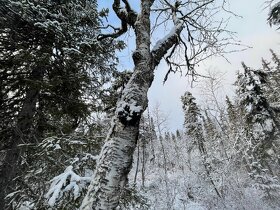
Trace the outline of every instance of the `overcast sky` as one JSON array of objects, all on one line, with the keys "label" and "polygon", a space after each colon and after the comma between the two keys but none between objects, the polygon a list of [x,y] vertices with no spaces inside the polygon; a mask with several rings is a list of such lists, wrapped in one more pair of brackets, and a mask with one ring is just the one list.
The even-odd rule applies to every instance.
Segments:
[{"label": "overcast sky", "polygon": [[[219,71],[225,73],[225,79],[223,87],[224,94],[233,95],[233,87],[231,86],[235,80],[236,71],[241,70],[241,62],[244,61],[248,66],[257,68],[261,66],[261,58],[269,59],[270,57],[269,49],[273,49],[276,53],[280,54],[279,45],[280,47],[280,34],[275,29],[270,27],[267,23],[267,16],[268,10],[266,9],[264,4],[265,0],[230,0],[230,10],[243,17],[241,18],[232,18],[228,26],[229,30],[237,32],[236,37],[244,44],[253,47],[244,51],[230,54],[226,56],[230,63],[223,59],[215,57],[206,61],[200,65],[197,71],[201,73],[208,69]],[[167,70],[162,61],[157,69],[155,79],[149,93],[149,106],[151,109],[158,103],[160,104],[160,108],[168,115],[168,126],[171,131],[183,128],[183,114],[180,99],[181,95],[187,90],[193,93],[195,97],[197,97],[200,104],[204,103],[201,90],[197,88],[190,88],[189,78],[182,77],[179,75],[170,75],[169,80],[163,85],[162,81]],[[121,61],[120,68],[130,68],[132,63],[131,58],[131,53],[134,47],[132,42],[129,42],[128,50],[127,50],[121,54]],[[111,1],[106,0],[100,7],[110,7]],[[111,20],[116,20],[115,17],[111,16]],[[129,40],[129,36],[126,36],[127,40]],[[131,1],[135,3],[139,1]],[[197,86],[200,84],[194,84]]]},{"label": "overcast sky", "polygon": [[[241,70],[241,62],[244,61],[248,66],[257,68],[261,66],[261,58],[270,59],[270,54],[269,49],[273,49],[276,53],[280,54],[280,34],[275,29],[270,27],[267,23],[267,12],[269,11],[264,9],[264,0],[232,0],[230,3],[231,10],[243,17],[241,18],[232,18],[229,24],[229,30],[237,32],[237,39],[241,41],[243,44],[253,47],[244,51],[230,54],[226,56],[230,62],[230,64],[221,58],[212,58],[203,63],[198,69],[198,71],[202,72],[206,69],[216,70],[218,71],[225,72],[225,79],[222,91],[229,95],[233,95],[233,89],[232,85],[235,80],[236,71]],[[178,129],[182,129],[183,119],[184,121],[180,100],[181,95],[187,90],[193,93],[198,99],[198,103],[204,104],[201,89],[197,88],[192,89],[190,86],[189,79],[182,77],[179,75],[172,75],[163,87],[162,83],[165,71],[161,68],[167,68],[163,65],[157,70],[155,80],[149,92],[149,100],[151,109],[156,103],[160,103],[161,108],[169,117],[169,127],[171,131]],[[196,88],[200,84],[195,84]]]}]

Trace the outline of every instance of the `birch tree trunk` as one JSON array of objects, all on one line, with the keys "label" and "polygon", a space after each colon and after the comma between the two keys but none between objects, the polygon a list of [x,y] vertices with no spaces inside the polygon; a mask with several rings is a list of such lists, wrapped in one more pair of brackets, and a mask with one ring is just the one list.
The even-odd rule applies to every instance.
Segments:
[{"label": "birch tree trunk", "polygon": [[134,151],[136,147],[139,131],[139,124],[142,113],[148,107],[148,102],[147,93],[154,79],[154,69],[159,64],[160,60],[164,55],[173,45],[177,40],[177,35],[182,29],[182,24],[168,37],[161,41],[159,46],[154,50],[150,51],[150,11],[154,0],[141,0],[141,10],[137,17],[134,25],[134,29],[136,37],[136,49],[132,55],[135,67],[131,78],[123,91],[121,99],[117,102],[117,108],[111,126],[111,130],[108,135],[105,143],[101,151],[95,172],[87,193],[83,201],[80,209],[85,210],[95,209],[102,210],[114,209],[118,206],[121,192],[127,181],[127,176],[130,171],[132,164]]},{"label": "birch tree trunk", "polygon": [[136,44],[137,46],[133,56],[135,66],[133,75],[125,88],[121,99],[118,103],[116,112],[111,127],[111,131],[108,136],[105,145],[103,146],[95,173],[87,194],[82,204],[81,209],[85,210],[88,209],[113,209],[117,207],[119,200],[121,190],[126,183],[128,174],[131,168],[133,158],[132,158],[139,132],[139,124],[142,112],[145,110],[148,104],[147,94],[148,90],[152,83],[154,76],[150,48],[150,30],[149,15],[150,1],[143,1],[142,6],[142,12],[135,25],[137,39]]},{"label": "birch tree trunk", "polygon": [[[121,22],[121,27],[113,27],[109,24],[106,28],[112,28],[113,33],[98,35],[98,40],[109,38],[115,39],[124,34],[130,26],[135,31],[136,48],[132,56],[134,63],[134,71],[130,80],[122,92],[122,96],[117,105],[115,115],[113,118],[111,128],[100,154],[96,169],[91,182],[87,193],[81,205],[81,210],[102,209],[115,209],[118,205],[121,192],[124,186],[127,182],[127,177],[132,165],[133,155],[136,145],[139,132],[139,124],[142,113],[147,108],[148,104],[147,93],[154,79],[154,70],[164,56],[169,68],[164,80],[166,81],[170,72],[175,72],[183,68],[187,68],[187,75],[197,76],[194,65],[211,56],[217,54],[222,54],[221,46],[225,47],[230,44],[230,38],[226,38],[219,42],[218,36],[223,33],[228,31],[223,28],[223,20],[216,25],[212,18],[218,11],[223,8],[225,0],[222,1],[221,7],[213,7],[215,0],[191,1],[166,1],[168,0],[157,1],[153,9],[153,13],[157,15],[153,30],[158,27],[168,23],[174,25],[167,35],[156,42],[152,50],[150,50],[151,40],[151,20],[150,18],[151,8],[156,0],[140,0],[141,5],[139,15],[131,7],[128,0],[114,0],[112,4],[115,13]],[[180,36],[181,32],[185,28],[186,36]],[[182,63],[178,62],[176,55],[182,58]]]}]

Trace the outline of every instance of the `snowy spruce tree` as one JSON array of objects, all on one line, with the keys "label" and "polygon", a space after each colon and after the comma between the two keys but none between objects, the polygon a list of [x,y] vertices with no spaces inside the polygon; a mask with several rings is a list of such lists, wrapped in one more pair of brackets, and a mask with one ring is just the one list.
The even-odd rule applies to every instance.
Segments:
[{"label": "snowy spruce tree", "polygon": [[0,35],[1,53],[0,81],[1,85],[0,106],[1,104],[0,116],[2,120],[0,127],[0,141],[2,161],[0,168],[0,203],[4,206],[4,198],[8,192],[15,191],[18,187],[22,188],[25,182],[18,177],[23,177],[28,167],[34,160],[29,152],[34,151],[33,147],[42,141],[47,136],[54,135],[69,134],[79,127],[81,121],[85,120],[91,112],[99,109],[101,97],[105,91],[104,84],[109,82],[115,69],[116,61],[114,55],[115,43],[107,40],[97,41],[96,37],[99,33],[100,21],[96,1],[25,1],[3,0],[0,5],[0,21],[1,31]]},{"label": "snowy spruce tree", "polygon": [[272,50],[270,50],[272,57],[270,62],[266,61],[267,60],[262,59],[262,67],[263,71],[267,73],[267,80],[266,84],[264,88],[265,94],[270,105],[278,115],[279,117],[280,107],[279,93],[280,91],[280,83],[278,78],[280,77],[280,59],[278,55]]},{"label": "snowy spruce tree", "polygon": [[244,74],[240,74],[237,83],[237,92],[239,99],[238,103],[239,109],[243,110],[245,120],[243,143],[245,147],[245,161],[248,167],[248,172],[255,182],[256,185],[266,193],[266,197],[273,199],[273,193],[279,191],[279,172],[276,165],[278,161],[279,141],[279,121],[276,112],[270,105],[267,99],[266,91],[267,80],[268,74],[262,70],[254,70],[243,64]]},{"label": "snowy spruce tree", "polygon": [[280,2],[277,0],[271,0],[266,2],[268,3],[270,7],[270,11],[268,15],[268,21],[270,25],[270,26],[274,25],[278,27],[277,30],[278,28],[279,30],[280,18]]},{"label": "snowy spruce tree", "polygon": [[[183,110],[185,115],[185,120],[184,125],[186,132],[186,136],[188,137],[187,142],[194,151],[197,147],[201,157],[202,164],[206,173],[205,179],[209,181],[214,189],[218,197],[222,197],[212,177],[211,170],[212,172],[212,166],[211,159],[208,153],[204,136],[203,130],[203,120],[200,111],[197,104],[196,105],[195,99],[190,92],[186,92],[181,98],[183,106]],[[189,151],[190,153],[193,151]]]}]

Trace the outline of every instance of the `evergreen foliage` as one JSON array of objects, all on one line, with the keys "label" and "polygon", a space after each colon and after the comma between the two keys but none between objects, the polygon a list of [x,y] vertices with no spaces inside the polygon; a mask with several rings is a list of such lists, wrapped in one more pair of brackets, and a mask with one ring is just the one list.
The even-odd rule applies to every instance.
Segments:
[{"label": "evergreen foliage", "polygon": [[48,137],[26,154],[35,162],[29,165],[28,170],[23,177],[22,182],[14,192],[8,196],[12,204],[14,209],[17,209],[25,203],[28,203],[34,209],[46,209],[50,207],[53,209],[78,209],[82,198],[85,193],[93,172],[89,167],[94,167],[97,159],[101,144],[104,138],[101,136],[94,136],[90,137],[76,135],[58,136]]},{"label": "evergreen foliage", "polygon": [[[96,102],[102,95],[104,84],[109,82],[114,70],[114,53],[115,45],[109,41],[98,42],[96,38],[100,32],[98,28],[100,24],[98,13],[96,9],[96,1],[81,0],[68,2],[48,1],[43,2],[33,1],[13,1],[7,0],[3,7],[2,23],[1,44],[3,48],[1,57],[3,61],[1,68],[1,80],[5,89],[1,90],[3,109],[10,110],[3,115],[3,119],[12,118],[18,113],[27,90],[29,86],[37,88],[40,93],[37,100],[37,106],[38,114],[35,116],[38,121],[37,125],[39,132],[58,132],[56,129],[60,128],[59,132],[69,133],[78,126],[79,122],[87,116],[89,112],[98,109],[101,104]],[[35,80],[33,74],[39,74]],[[43,127],[46,131],[42,131]]]},{"label": "evergreen foliage", "polygon": [[280,23],[280,3],[279,1],[273,5],[269,13],[269,15],[268,20],[270,25],[279,25]]},{"label": "evergreen foliage", "polygon": [[[0,5],[1,30],[0,35],[1,54],[0,79],[1,83],[0,98],[0,116],[2,120],[0,126],[0,146],[2,159],[0,182],[1,186],[0,203],[4,203],[3,198],[5,193],[15,190],[13,178],[25,173],[26,169],[33,162],[32,155],[26,155],[31,147],[39,143],[46,137],[50,136],[70,134],[82,125],[93,112],[103,111],[108,96],[108,87],[116,71],[115,67],[117,60],[114,53],[116,49],[122,48],[122,44],[112,40],[97,41],[101,22],[97,8],[97,2],[93,0],[55,1],[51,0],[43,1],[27,1],[5,0]],[[22,181],[18,180],[20,186]],[[24,157],[28,158],[22,161]]]},{"label": "evergreen foliage", "polygon": [[[154,69],[167,52],[166,60],[170,68],[165,78],[167,79],[169,73],[181,69],[171,58],[181,41],[185,51],[185,57],[188,74],[196,75],[193,65],[201,59],[200,54],[207,53],[206,57],[216,53],[215,48],[220,49],[216,36],[224,29],[210,30],[205,7],[213,1],[184,3],[177,1],[173,6],[165,1],[159,1],[173,12],[175,25],[181,21],[175,21],[177,13],[188,4],[194,4],[193,17],[206,19],[205,26],[201,26],[194,20],[188,20],[188,15],[181,17],[185,22],[176,26],[174,32],[158,42],[151,52],[148,48],[150,37],[138,36],[145,41],[141,44],[137,38],[138,47],[132,56],[137,67],[134,73],[127,71],[119,72],[116,68],[118,60],[115,56],[115,51],[124,47],[124,43],[115,39],[127,30],[129,26],[137,31],[136,35],[148,35],[146,22],[139,22],[141,18],[136,19],[136,13],[126,1],[114,1],[113,8],[121,20],[123,28],[116,28],[110,25],[104,26],[101,19],[108,17],[109,9],[97,10],[97,0],[21,0],[3,0],[0,4],[0,175],[0,209],[61,209],[77,210],[86,196],[93,175],[99,173],[97,180],[109,183],[115,179],[120,184],[98,188],[102,183],[95,182],[94,188],[104,192],[93,203],[93,209],[99,199],[106,194],[106,190],[115,193],[112,206],[118,205],[118,209],[278,209],[280,205],[279,199],[280,191],[280,57],[271,49],[272,61],[262,60],[262,67],[254,70],[243,63],[243,72],[238,74],[236,84],[236,95],[234,99],[226,97],[225,101],[226,107],[220,106],[213,90],[213,105],[204,108],[197,103],[192,93],[187,92],[181,97],[184,115],[184,131],[170,132],[166,125],[167,118],[158,108],[139,119],[147,104],[146,92],[152,83]],[[271,25],[280,25],[280,4],[276,3],[272,8],[268,20]],[[190,39],[184,42],[180,34],[185,24]],[[214,45],[214,51],[199,48],[205,44]],[[135,147],[133,171],[127,177],[132,165],[131,158]],[[193,56],[188,58],[188,43],[194,52]],[[111,30],[116,33],[102,34],[102,29]],[[107,139],[103,153],[99,154],[105,139]],[[199,34],[198,39],[192,37],[193,31]],[[110,176],[99,178],[108,172],[113,171]],[[216,80],[211,77],[212,91]],[[119,160],[114,163],[112,159],[117,156]],[[96,164],[103,157],[105,162]],[[159,8],[160,15],[166,12]],[[165,48],[173,42],[173,47]],[[118,144],[119,148],[109,146]],[[188,27],[189,22],[196,24]],[[111,128],[108,124],[112,117]],[[105,198],[102,205],[107,205]],[[129,153],[130,157],[124,157]]]},{"label": "evergreen foliage", "polygon": [[[270,104],[269,100],[270,96],[274,101],[276,96],[271,91],[273,84],[273,80],[269,78],[273,77],[272,70],[264,60],[263,65],[264,69],[256,70],[251,69],[244,64],[243,63],[244,74],[240,74],[237,82],[238,106],[244,114],[243,117],[245,122],[244,129],[243,144],[246,149],[245,154],[245,158],[248,168],[250,176],[255,180],[255,184],[266,192],[266,196],[273,200],[273,195],[274,191],[279,191],[279,171],[274,163],[279,161],[279,158],[277,154],[279,150],[279,117],[277,113]],[[274,61],[278,57],[273,53]]]}]

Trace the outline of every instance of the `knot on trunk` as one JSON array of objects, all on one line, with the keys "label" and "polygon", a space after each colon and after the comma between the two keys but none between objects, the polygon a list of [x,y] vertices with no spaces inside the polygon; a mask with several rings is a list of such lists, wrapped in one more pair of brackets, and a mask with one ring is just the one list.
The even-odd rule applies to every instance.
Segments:
[{"label": "knot on trunk", "polygon": [[121,123],[126,126],[133,126],[138,124],[136,123],[139,123],[141,117],[142,107],[136,105],[136,102],[129,104],[125,102],[121,102],[123,103],[120,103],[117,109],[117,111],[118,117]]},{"label": "knot on trunk", "polygon": [[143,57],[143,56],[140,51],[136,50],[133,52],[133,53],[132,57],[135,64],[139,62]]}]

